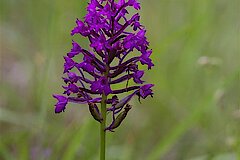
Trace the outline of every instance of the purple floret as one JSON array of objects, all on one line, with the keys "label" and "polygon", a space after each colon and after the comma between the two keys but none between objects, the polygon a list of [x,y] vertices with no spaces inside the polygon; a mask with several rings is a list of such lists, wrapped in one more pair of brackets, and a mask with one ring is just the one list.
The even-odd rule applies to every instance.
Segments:
[{"label": "purple floret", "polygon": [[65,112],[64,111],[66,106],[68,102],[68,100],[65,96],[59,95],[54,95],[52,96],[58,100],[58,101],[55,105],[55,113]]},{"label": "purple floret", "polygon": [[72,58],[77,55],[81,52],[82,52],[82,49],[78,43],[74,41],[72,41],[72,48],[70,52],[68,53],[67,54],[68,57],[71,58]]},{"label": "purple floret", "polygon": [[153,94],[152,89],[151,88],[155,85],[151,84],[147,84],[143,86],[142,86],[139,91],[139,96],[143,98],[144,99],[148,96],[150,95],[151,97]]}]

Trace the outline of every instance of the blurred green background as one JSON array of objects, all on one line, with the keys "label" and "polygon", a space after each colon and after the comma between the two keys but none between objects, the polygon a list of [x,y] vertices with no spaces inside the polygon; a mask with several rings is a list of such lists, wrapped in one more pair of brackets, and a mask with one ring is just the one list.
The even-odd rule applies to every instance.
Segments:
[{"label": "blurred green background", "polygon": [[[148,30],[147,35],[153,49],[153,58],[155,65],[154,69],[148,72],[145,77],[146,82],[155,84],[154,90],[155,96],[139,104],[137,98],[132,101],[133,107],[123,124],[115,132],[107,134],[107,160],[235,160],[240,159],[240,10],[240,0],[142,0],[141,20]],[[0,160],[11,160],[94,160],[98,160],[99,126],[91,117],[86,106],[68,105],[66,112],[58,115],[54,114],[54,108],[55,100],[50,96],[54,93],[61,93],[63,62],[63,57],[71,48],[71,37],[69,33],[75,25],[75,19],[84,17],[87,0],[0,0],[0,103]],[[75,38],[81,43],[87,44],[86,39]]]}]

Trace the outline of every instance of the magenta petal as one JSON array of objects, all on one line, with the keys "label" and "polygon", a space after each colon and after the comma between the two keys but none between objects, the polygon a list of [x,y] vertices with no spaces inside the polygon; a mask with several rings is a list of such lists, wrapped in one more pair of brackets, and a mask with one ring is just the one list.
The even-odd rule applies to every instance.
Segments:
[{"label": "magenta petal", "polygon": [[65,96],[59,95],[54,95],[52,96],[58,100],[58,101],[55,105],[55,113],[57,113],[64,112],[65,108],[66,104],[67,106],[68,100]]}]

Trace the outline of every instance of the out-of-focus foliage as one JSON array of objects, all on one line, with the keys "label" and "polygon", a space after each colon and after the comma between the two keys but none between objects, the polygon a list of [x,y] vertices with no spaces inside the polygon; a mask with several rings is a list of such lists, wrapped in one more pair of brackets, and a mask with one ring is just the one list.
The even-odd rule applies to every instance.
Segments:
[{"label": "out-of-focus foliage", "polygon": [[[136,98],[132,103],[134,107],[130,112],[123,126],[114,133],[108,133],[107,146],[107,159],[112,160],[230,160],[240,159],[240,35],[239,31],[240,25],[240,0],[146,0],[142,1],[141,20],[148,30],[147,35],[154,51],[152,56],[156,66],[146,76],[147,81],[157,84],[154,89],[155,94],[153,99],[149,99],[139,104]],[[71,41],[70,30],[75,26],[75,18],[84,16],[87,0],[0,0],[0,16],[1,20],[0,27],[0,159],[7,160],[47,159],[54,160],[58,159],[67,160],[76,159],[91,160],[98,159],[99,126],[89,115],[87,106],[74,105],[68,106],[65,113],[55,115],[53,106],[55,101],[50,94],[61,92],[63,55],[71,49]],[[79,37],[73,37],[80,43],[86,46],[88,41]]]}]

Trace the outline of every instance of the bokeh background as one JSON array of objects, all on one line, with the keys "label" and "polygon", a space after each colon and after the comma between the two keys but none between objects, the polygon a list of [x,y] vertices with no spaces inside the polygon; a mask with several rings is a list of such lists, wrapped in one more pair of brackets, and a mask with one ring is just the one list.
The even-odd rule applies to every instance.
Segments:
[{"label": "bokeh background", "polygon": [[[136,97],[132,102],[134,106],[121,127],[114,133],[107,133],[107,160],[235,160],[240,159],[240,12],[240,0],[142,0],[141,20],[148,30],[147,35],[153,49],[152,57],[155,64],[154,68],[146,74],[145,80],[150,83],[154,83],[154,98],[149,98],[139,104]],[[0,0],[0,103],[0,160],[94,160],[98,160],[99,126],[91,117],[86,106],[69,105],[66,112],[58,115],[54,114],[54,107],[55,101],[52,97],[52,93],[62,93],[63,56],[71,49],[71,37],[69,33],[75,25],[75,19],[84,17],[87,0]],[[74,37],[80,43],[87,44],[86,38]]]}]

